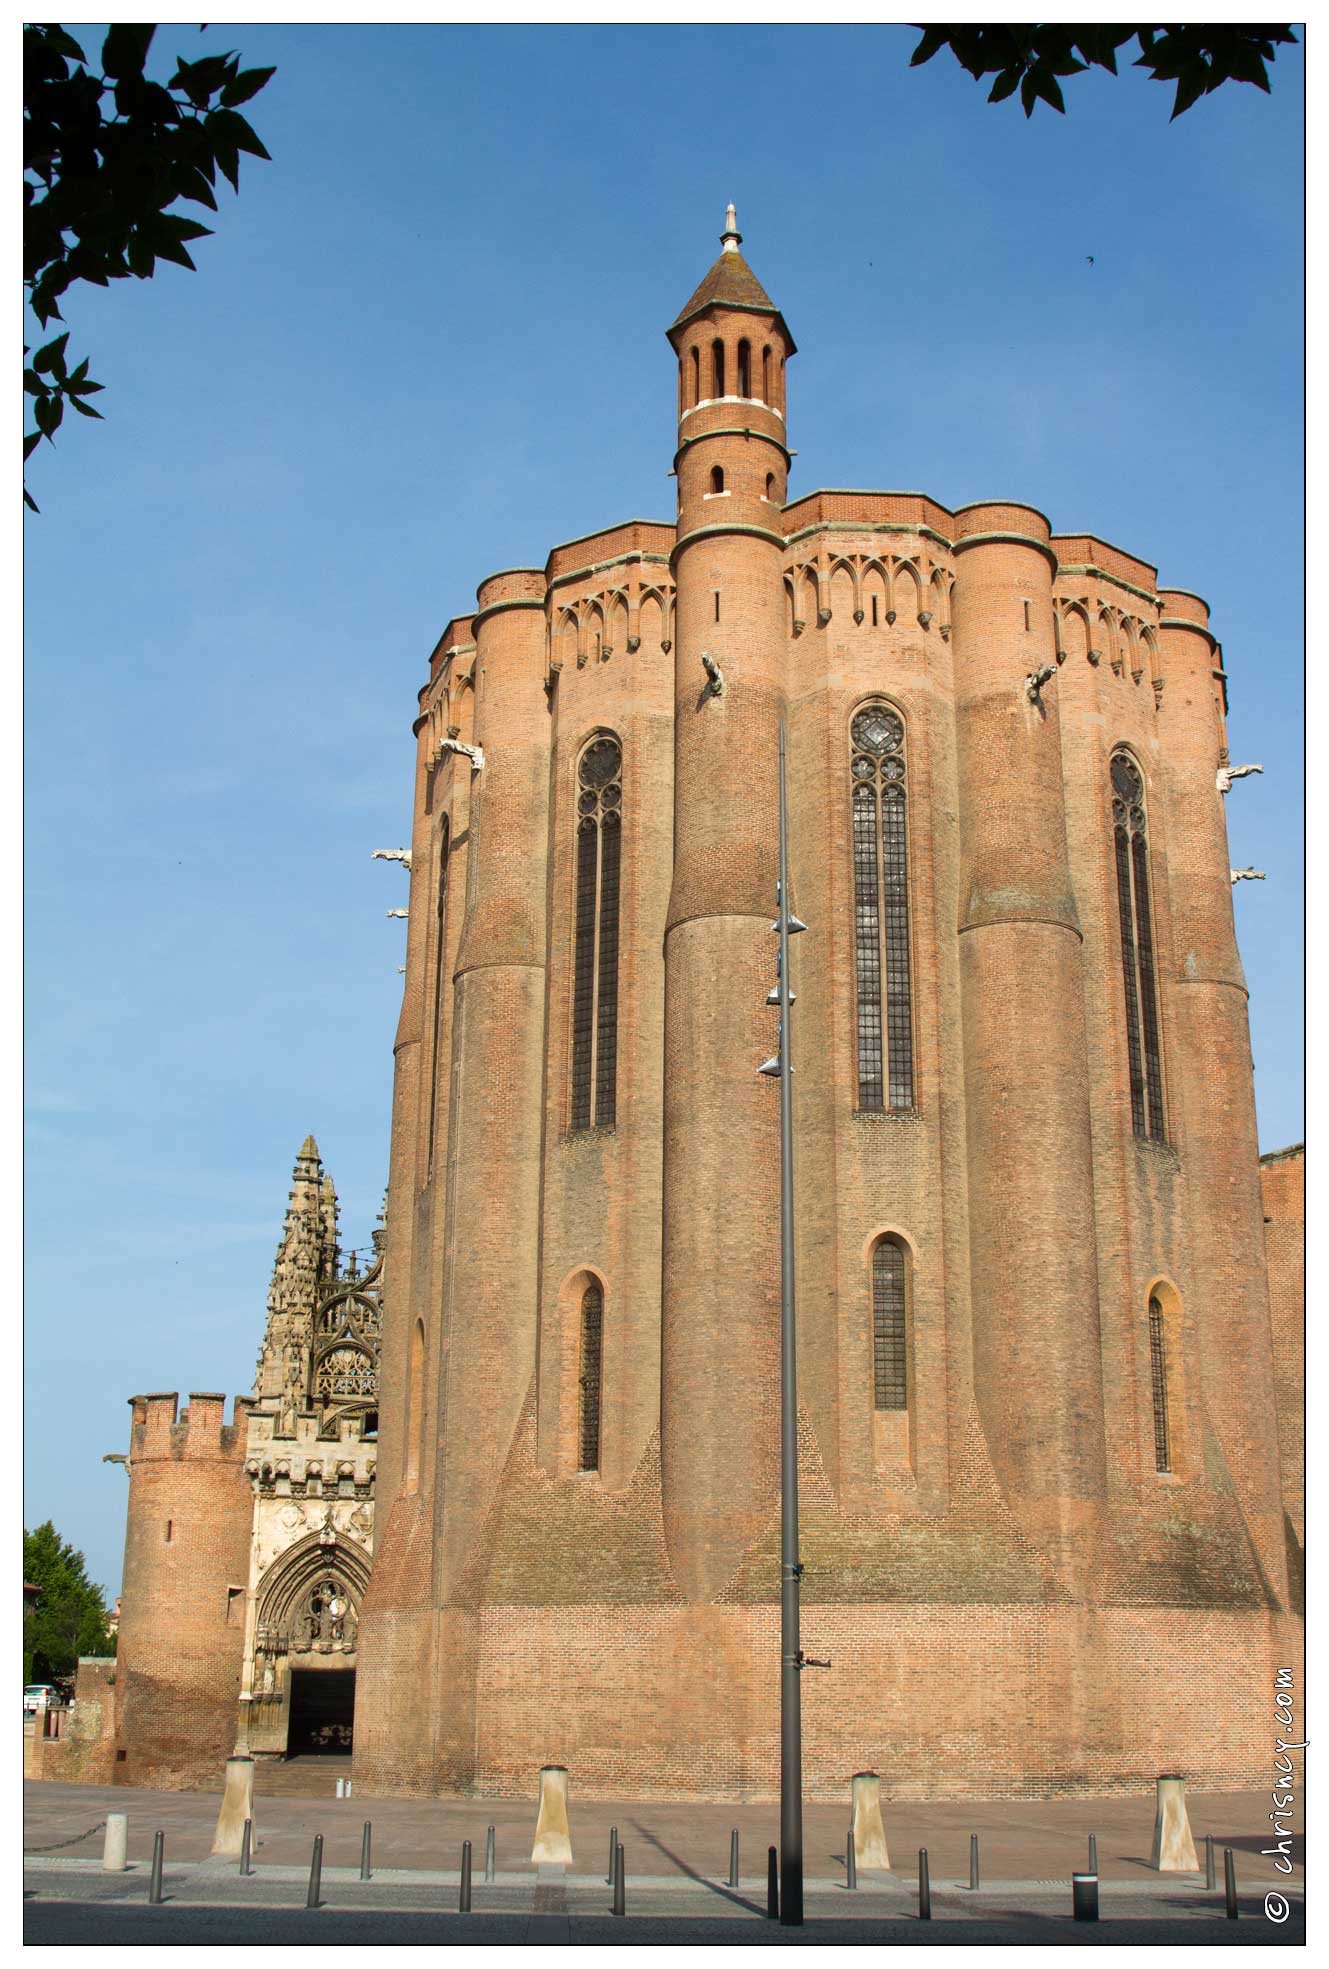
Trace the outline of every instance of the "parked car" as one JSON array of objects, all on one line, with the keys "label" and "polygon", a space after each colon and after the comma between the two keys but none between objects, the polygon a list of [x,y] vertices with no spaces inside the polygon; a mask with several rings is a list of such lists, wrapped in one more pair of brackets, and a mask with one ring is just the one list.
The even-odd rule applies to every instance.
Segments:
[{"label": "parked car", "polygon": [[33,1684],[24,1686],[23,1707],[24,1713],[35,1713],[44,1701],[49,1706],[58,1702],[60,1698],[60,1692],[56,1686],[47,1684]]}]

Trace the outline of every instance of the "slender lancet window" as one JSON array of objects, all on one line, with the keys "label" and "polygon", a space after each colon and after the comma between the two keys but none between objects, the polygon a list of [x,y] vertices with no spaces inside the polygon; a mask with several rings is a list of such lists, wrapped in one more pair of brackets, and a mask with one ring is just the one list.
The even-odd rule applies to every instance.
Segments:
[{"label": "slender lancet window", "polygon": [[1170,1473],[1171,1463],[1168,1406],[1165,1318],[1160,1300],[1155,1296],[1151,1296],[1148,1309],[1149,1325],[1156,1470],[1160,1473]]},{"label": "slender lancet window", "polygon": [[616,739],[606,734],[595,739],[582,754],[578,769],[578,815],[573,1020],[571,1126],[575,1131],[613,1125],[615,1119],[621,812],[621,749]]},{"label": "slender lancet window", "polygon": [[436,941],[433,989],[433,1040],[431,1056],[427,1159],[427,1167],[432,1170],[434,1157],[439,1084],[442,1066],[440,1055],[446,987],[446,915],[449,845],[449,826],[445,819],[439,839],[439,866],[435,933]]},{"label": "slender lancet window", "polygon": [[901,1410],[908,1406],[907,1365],[905,1255],[898,1240],[886,1236],[873,1249],[872,1268],[874,1403],[876,1410]]},{"label": "slender lancet window", "polygon": [[1143,781],[1133,757],[1118,751],[1111,761],[1113,826],[1127,1031],[1128,1063],[1134,1135],[1159,1142],[1165,1140],[1159,1025],[1151,919],[1146,820]]},{"label": "slender lancet window", "polygon": [[860,709],[852,723],[852,801],[857,1009],[856,1038],[859,1107],[864,1110],[910,1109],[914,1106],[904,727],[899,715],[882,703]]},{"label": "slender lancet window", "polygon": [[585,1472],[599,1469],[603,1330],[603,1291],[598,1282],[592,1282],[583,1293],[581,1312],[581,1368],[579,1382],[579,1468]]}]

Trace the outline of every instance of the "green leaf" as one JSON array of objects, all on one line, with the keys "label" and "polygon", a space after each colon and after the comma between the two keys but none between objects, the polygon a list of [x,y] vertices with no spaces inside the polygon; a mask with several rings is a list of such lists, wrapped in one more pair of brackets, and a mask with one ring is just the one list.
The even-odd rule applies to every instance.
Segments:
[{"label": "green leaf", "polygon": [[58,395],[50,395],[34,400],[34,416],[40,433],[49,439],[60,424],[63,414],[63,399]]},{"label": "green leaf", "polygon": [[1054,75],[1041,64],[1032,71],[1036,95],[1060,113],[1065,114],[1065,107],[1061,89]]},{"label": "green leaf", "polygon": [[[87,417],[102,420],[102,414],[96,408],[81,401],[80,397],[72,395],[68,399],[74,410]],[[100,389],[100,384],[92,387]]]},{"label": "green leaf", "polygon": [[1174,120],[1192,106],[1209,89],[1209,72],[1202,60],[1187,65],[1178,78],[1176,94],[1170,120]]},{"label": "green leaf", "polygon": [[270,162],[270,155],[247,121],[234,110],[217,110],[208,120],[210,130],[224,132],[227,140],[238,149]]},{"label": "green leaf", "polygon": [[57,25],[49,25],[37,31],[42,33],[48,47],[70,60],[86,65],[87,57],[78,42],[63,28]]},{"label": "green leaf", "polygon": [[25,461],[29,458],[42,440],[42,433],[37,430],[25,436],[23,454]]},{"label": "green leaf", "polygon": [[256,95],[267,83],[276,71],[274,66],[263,69],[253,69],[239,72],[232,81],[221,92],[221,104],[226,107],[235,107]]},{"label": "green leaf", "polygon": [[125,76],[142,74],[149,47],[155,33],[155,26],[139,24],[112,25],[103,44],[101,60],[104,73],[114,80]]},{"label": "green leaf", "polygon": [[40,513],[40,509],[31,495],[26,486],[23,489],[24,504],[34,512]]},{"label": "green leaf", "polygon": [[1009,67],[1000,73],[994,83],[987,100],[991,102],[997,102],[1008,98],[1020,84],[1021,70],[1018,65]]},{"label": "green leaf", "polygon": [[24,390],[26,394],[41,395],[47,394],[47,385],[30,367],[24,369]]},{"label": "green leaf", "polygon": [[927,62],[949,41],[947,28],[933,25],[926,27],[911,57],[910,66],[917,66]]},{"label": "green leaf", "polygon": [[69,337],[67,330],[65,334],[49,342],[35,353],[31,366],[37,373],[50,372],[61,376],[64,371],[64,350]]}]

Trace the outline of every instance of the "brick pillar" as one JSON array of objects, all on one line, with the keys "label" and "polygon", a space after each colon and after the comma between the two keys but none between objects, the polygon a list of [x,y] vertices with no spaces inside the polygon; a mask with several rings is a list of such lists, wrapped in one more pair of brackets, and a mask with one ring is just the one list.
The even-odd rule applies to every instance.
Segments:
[{"label": "brick pillar", "polygon": [[975,1395],[990,1453],[1007,1499],[1066,1581],[1087,1593],[1096,1561],[1093,1537],[1105,1490],[1097,1271],[1080,926],[1069,876],[1056,677],[1044,687],[1041,708],[1028,700],[1025,677],[1055,660],[1051,586],[1055,565],[1045,518],[1027,507],[981,504],[958,513],[953,618],[961,856],[959,931],[968,1151]]},{"label": "brick pillar", "polygon": [[1180,591],[1163,591],[1162,639],[1170,854],[1168,874],[1178,975],[1170,985],[1179,1058],[1173,1085],[1184,1123],[1183,1157],[1190,1209],[1191,1284],[1201,1338],[1204,1404],[1270,1589],[1285,1604],[1287,1588],[1267,1274],[1246,985],[1236,946],[1224,801],[1215,784],[1225,718],[1221,656],[1207,626],[1207,608],[1200,599]]},{"label": "brick pillar", "polygon": [[[768,471],[783,485],[786,458],[782,420],[755,399],[742,405],[711,404],[683,415],[677,461],[679,514],[676,550],[674,872],[666,934],[662,1469],[665,1532],[675,1576],[690,1601],[715,1598],[777,1505],[779,1476],[779,1189],[777,1084],[755,1072],[775,1044],[776,1020],[764,1002],[775,976],[774,908],[778,855],[777,745],[785,705],[784,546],[776,508],[763,498]],[[737,342],[745,333],[757,348],[755,389],[764,341],[793,350],[780,320],[719,306],[670,335],[688,376],[692,342],[703,327],[702,376],[713,339],[725,341],[727,378],[735,375]],[[713,655],[723,675],[723,696],[710,689],[701,653]],[[723,493],[712,490],[715,466],[724,473]]]}]

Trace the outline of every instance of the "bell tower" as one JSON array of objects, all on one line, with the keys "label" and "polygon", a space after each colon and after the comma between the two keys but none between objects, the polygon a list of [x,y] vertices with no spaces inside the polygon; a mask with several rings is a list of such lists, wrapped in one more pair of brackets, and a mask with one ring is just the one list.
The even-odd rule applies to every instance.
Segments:
[{"label": "bell tower", "polygon": [[779,1252],[777,1103],[756,1068],[770,1048],[771,1016],[764,1003],[774,972],[773,915],[777,856],[776,746],[786,698],[782,515],[789,458],[785,434],[785,365],[795,346],[783,319],[746,262],[731,204],[718,257],[667,333],[679,362],[678,520],[675,550],[675,854],[666,939],[662,1468],[665,1529],[675,1576],[690,1602],[717,1596],[772,1510],[778,1486]]}]

